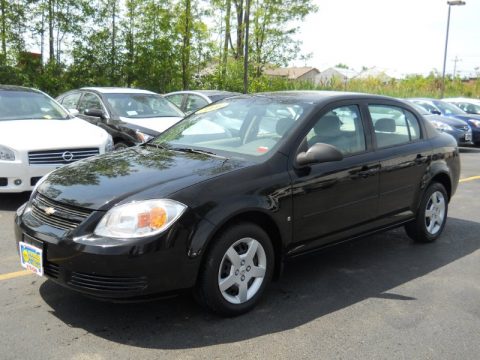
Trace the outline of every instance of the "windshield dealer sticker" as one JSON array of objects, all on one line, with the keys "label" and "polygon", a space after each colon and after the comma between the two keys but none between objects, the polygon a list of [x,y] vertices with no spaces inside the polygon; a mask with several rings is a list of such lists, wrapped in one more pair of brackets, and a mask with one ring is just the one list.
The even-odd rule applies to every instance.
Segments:
[{"label": "windshield dealer sticker", "polygon": [[228,106],[230,104],[228,103],[217,103],[219,104],[215,104],[208,106],[207,106],[197,111],[196,114],[200,114],[209,112],[223,108]]}]

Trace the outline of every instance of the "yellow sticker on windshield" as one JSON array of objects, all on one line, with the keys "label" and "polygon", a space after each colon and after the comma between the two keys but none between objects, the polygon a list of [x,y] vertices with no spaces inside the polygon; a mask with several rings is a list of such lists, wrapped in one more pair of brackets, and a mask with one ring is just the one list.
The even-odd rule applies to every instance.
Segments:
[{"label": "yellow sticker on windshield", "polygon": [[230,104],[226,102],[222,102],[224,103],[219,103],[210,105],[203,108],[197,111],[196,114],[200,114],[209,112],[223,108],[228,106]]}]

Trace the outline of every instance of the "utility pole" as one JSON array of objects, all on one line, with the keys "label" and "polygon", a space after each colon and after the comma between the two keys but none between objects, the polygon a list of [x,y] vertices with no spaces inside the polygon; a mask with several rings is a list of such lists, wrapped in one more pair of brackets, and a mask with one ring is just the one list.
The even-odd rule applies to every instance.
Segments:
[{"label": "utility pole", "polygon": [[246,94],[248,91],[248,66],[249,44],[249,26],[250,4],[250,0],[246,0],[245,25],[245,42],[244,47],[245,51],[244,58],[244,93]]},{"label": "utility pole", "polygon": [[459,56],[456,56],[454,60],[453,59],[454,64],[453,77],[454,79],[456,75],[456,71],[457,63],[461,61],[463,61],[457,57]]}]

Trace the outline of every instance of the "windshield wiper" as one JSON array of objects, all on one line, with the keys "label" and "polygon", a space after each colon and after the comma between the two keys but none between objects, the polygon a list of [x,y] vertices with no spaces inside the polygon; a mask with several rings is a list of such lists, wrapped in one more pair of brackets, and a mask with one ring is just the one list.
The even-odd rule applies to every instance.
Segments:
[{"label": "windshield wiper", "polygon": [[147,142],[140,144],[144,146],[154,147],[158,149],[167,150],[167,148],[159,144],[156,144],[152,142],[148,141]]},{"label": "windshield wiper", "polygon": [[199,149],[189,148],[171,148],[170,150],[176,151],[189,153],[193,153],[207,155],[224,159],[228,159],[227,157],[219,155],[213,152]]}]

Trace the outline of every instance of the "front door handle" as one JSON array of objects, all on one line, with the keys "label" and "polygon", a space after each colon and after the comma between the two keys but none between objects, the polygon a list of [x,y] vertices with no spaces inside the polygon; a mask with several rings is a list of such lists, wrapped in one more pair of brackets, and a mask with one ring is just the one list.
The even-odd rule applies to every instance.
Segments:
[{"label": "front door handle", "polygon": [[380,169],[380,165],[378,164],[374,164],[376,165],[366,165],[362,166],[359,170],[353,170],[350,172],[352,179],[359,178],[368,178],[368,177],[376,175],[379,171]]}]

